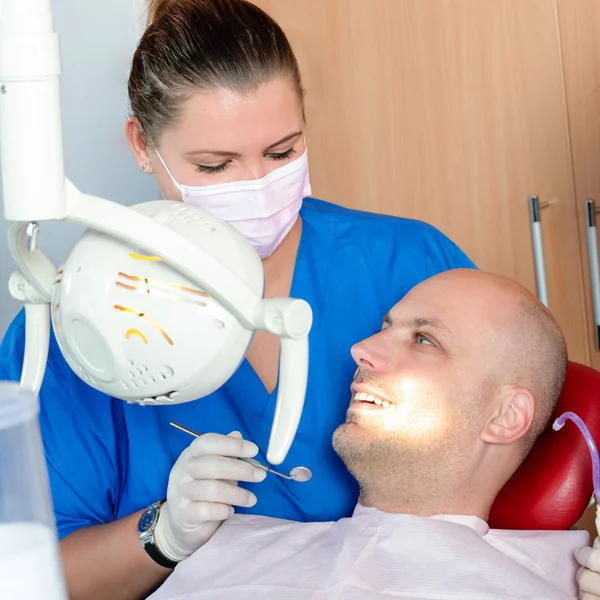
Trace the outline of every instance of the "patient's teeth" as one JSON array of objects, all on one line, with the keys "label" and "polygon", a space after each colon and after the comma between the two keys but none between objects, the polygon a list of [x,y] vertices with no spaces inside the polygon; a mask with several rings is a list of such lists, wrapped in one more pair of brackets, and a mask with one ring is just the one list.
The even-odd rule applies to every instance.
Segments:
[{"label": "patient's teeth", "polygon": [[352,397],[353,402],[370,402],[383,407],[387,408],[391,406],[390,402],[386,400],[383,400],[371,394],[368,394],[364,392],[354,393],[353,398]]}]

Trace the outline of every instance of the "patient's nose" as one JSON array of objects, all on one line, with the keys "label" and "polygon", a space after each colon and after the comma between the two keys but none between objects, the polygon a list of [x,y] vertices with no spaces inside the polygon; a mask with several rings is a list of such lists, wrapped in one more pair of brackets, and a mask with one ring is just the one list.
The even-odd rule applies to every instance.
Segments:
[{"label": "patient's nose", "polygon": [[387,372],[391,364],[391,353],[386,351],[386,344],[382,343],[381,334],[377,336],[362,341],[354,345],[351,350],[352,357],[360,369],[378,372]]}]

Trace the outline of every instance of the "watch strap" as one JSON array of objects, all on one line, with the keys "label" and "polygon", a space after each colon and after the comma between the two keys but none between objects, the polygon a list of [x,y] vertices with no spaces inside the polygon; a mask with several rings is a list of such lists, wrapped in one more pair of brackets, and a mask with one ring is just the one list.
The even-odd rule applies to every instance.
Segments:
[{"label": "watch strap", "polygon": [[163,555],[154,542],[149,541],[143,544],[143,546],[146,551],[151,558],[159,565],[169,569],[174,569],[178,564],[178,562],[169,559]]},{"label": "watch strap", "polygon": [[[148,555],[158,564],[163,567],[170,569],[174,569],[179,563],[170,559],[163,554],[155,542],[155,530],[160,516],[160,512],[165,500],[162,500],[147,507],[140,519],[138,523],[138,530],[140,534],[140,541],[142,546]],[[150,523],[144,521],[147,515],[152,515],[152,519]]]}]

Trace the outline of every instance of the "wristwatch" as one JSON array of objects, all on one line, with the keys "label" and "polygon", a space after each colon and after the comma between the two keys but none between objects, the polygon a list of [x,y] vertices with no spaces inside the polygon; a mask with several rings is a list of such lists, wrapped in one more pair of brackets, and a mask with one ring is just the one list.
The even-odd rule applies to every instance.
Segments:
[{"label": "wristwatch", "polygon": [[161,507],[164,501],[159,501],[147,507],[141,516],[138,522],[138,528],[139,538],[143,548],[156,563],[166,568],[173,569],[177,566],[178,562],[170,560],[163,554],[155,543],[154,533],[160,513]]}]

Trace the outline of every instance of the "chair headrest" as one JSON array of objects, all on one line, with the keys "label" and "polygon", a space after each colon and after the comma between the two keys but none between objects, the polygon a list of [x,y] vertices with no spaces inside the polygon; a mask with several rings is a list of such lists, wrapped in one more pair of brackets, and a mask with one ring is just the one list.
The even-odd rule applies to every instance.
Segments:
[{"label": "chair headrest", "polygon": [[585,510],[593,493],[592,464],[590,453],[585,439],[575,424],[568,419],[560,431],[553,431],[552,426],[553,421],[566,411],[573,411],[584,421],[596,443],[600,448],[600,372],[580,364],[569,362],[565,384],[555,412],[547,429],[537,440],[528,456],[498,495],[491,510],[489,521],[490,527],[499,529],[566,530],[577,521]]}]

